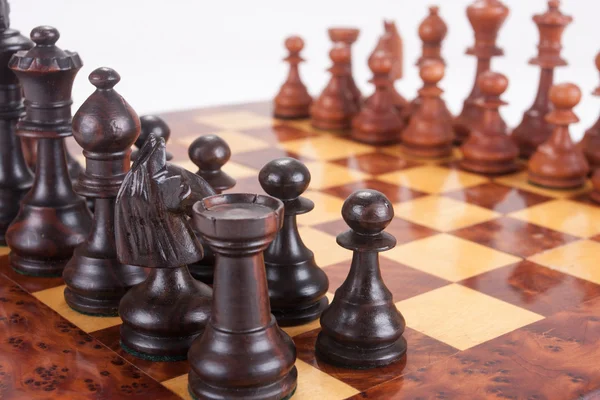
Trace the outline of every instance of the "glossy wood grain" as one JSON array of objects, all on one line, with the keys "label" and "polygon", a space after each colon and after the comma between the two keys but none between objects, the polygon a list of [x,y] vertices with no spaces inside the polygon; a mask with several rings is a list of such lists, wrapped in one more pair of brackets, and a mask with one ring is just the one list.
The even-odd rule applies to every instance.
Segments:
[{"label": "glossy wood grain", "polygon": [[107,349],[104,345],[59,316],[7,278],[0,275],[0,373],[0,397],[8,399],[66,399],[100,398],[109,399],[148,399],[150,395],[163,399],[176,399],[177,397],[131,364]]}]

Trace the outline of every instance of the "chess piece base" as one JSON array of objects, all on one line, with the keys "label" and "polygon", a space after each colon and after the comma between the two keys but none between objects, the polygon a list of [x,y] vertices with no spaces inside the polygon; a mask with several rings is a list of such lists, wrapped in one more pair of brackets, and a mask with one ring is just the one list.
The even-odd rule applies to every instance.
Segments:
[{"label": "chess piece base", "polygon": [[478,161],[466,159],[463,158],[460,162],[460,167],[468,171],[478,173],[490,175],[500,175],[515,172],[520,168],[517,163],[511,160],[506,161],[506,160],[494,162],[490,161],[485,161],[478,160]]},{"label": "chess piece base", "polygon": [[441,158],[450,156],[452,153],[452,146],[426,147],[422,147],[409,144],[405,142],[401,144],[401,150],[408,155],[423,158]]},{"label": "chess piece base", "polygon": [[280,119],[292,120],[299,119],[305,119],[310,117],[310,103],[305,105],[291,106],[283,106],[279,105],[274,107],[274,117]]},{"label": "chess piece base", "polygon": [[589,197],[595,202],[600,204],[600,192],[593,190],[595,191],[590,192]]},{"label": "chess piece base", "polygon": [[297,368],[294,366],[283,378],[277,381],[261,387],[235,388],[225,388],[209,385],[201,380],[196,373],[192,369],[189,374],[189,384],[188,388],[191,395],[196,399],[219,400],[234,400],[238,399],[251,400],[281,400],[290,398],[295,393],[297,382]]},{"label": "chess piece base", "polygon": [[192,343],[203,331],[197,332],[192,335],[177,337],[178,338],[154,336],[137,332],[125,324],[122,324],[120,331],[121,336],[120,345],[124,350],[140,358],[152,361],[175,361],[187,359],[187,353]]},{"label": "chess piece base", "polygon": [[351,128],[351,123],[349,119],[333,120],[329,120],[319,119],[312,117],[311,124],[314,128],[322,130],[347,130]]},{"label": "chess piece base", "polygon": [[317,302],[306,307],[290,308],[278,308],[272,307],[271,311],[277,321],[279,326],[283,327],[296,326],[304,324],[318,319],[323,311],[327,308],[329,302],[327,297],[323,297]]},{"label": "chess piece base", "polygon": [[142,267],[121,264],[115,259],[104,259],[81,255],[78,247],[64,270],[63,277],[67,286],[64,293],[67,304],[74,310],[84,314],[103,316],[118,316],[118,308],[121,299],[130,288],[146,279],[146,273]]},{"label": "chess piece base", "polygon": [[61,276],[65,266],[70,259],[54,260],[51,261],[42,259],[36,259],[23,257],[13,252],[11,252],[9,256],[9,261],[12,268],[16,272],[24,275],[40,277],[59,277]]},{"label": "chess piece base", "polygon": [[347,346],[336,341],[332,338],[320,332],[317,338],[315,350],[317,358],[333,365],[347,368],[362,369],[376,368],[388,365],[399,360],[405,355],[407,348],[407,343],[405,338],[401,336],[399,339],[385,347],[375,348],[361,348],[354,346]]},{"label": "chess piece base", "polygon": [[580,187],[584,185],[586,177],[580,177],[558,178],[555,177],[551,178],[529,172],[529,182],[535,185],[552,189],[572,189]]}]

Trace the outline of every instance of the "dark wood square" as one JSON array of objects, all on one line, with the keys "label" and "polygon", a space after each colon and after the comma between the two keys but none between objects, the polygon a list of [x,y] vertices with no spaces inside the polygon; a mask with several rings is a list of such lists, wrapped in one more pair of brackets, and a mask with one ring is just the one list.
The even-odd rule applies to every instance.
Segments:
[{"label": "dark wood square", "polygon": [[276,124],[269,127],[239,130],[240,132],[260,139],[272,143],[276,143],[316,136],[319,136],[313,132],[308,132],[295,127],[281,124]]},{"label": "dark wood square", "polygon": [[314,161],[310,158],[286,151],[286,150],[274,147],[268,147],[268,148],[247,152],[232,154],[231,161],[260,170],[268,162],[281,157],[292,157],[304,162],[307,161]]},{"label": "dark wood square", "polygon": [[125,351],[120,346],[120,325],[108,328],[90,333],[90,335],[94,337],[106,346],[134,365],[154,379],[160,382],[168,380],[184,374],[188,373],[190,368],[188,360],[171,362],[161,362],[146,360],[136,357]]},{"label": "dark wood square", "polygon": [[465,228],[452,232],[453,235],[502,251],[525,258],[537,253],[560,246],[579,239],[573,236],[536,225],[507,217],[503,217]]},{"label": "dark wood square", "polygon": [[27,292],[31,293],[60,286],[64,284],[62,277],[36,277],[23,275],[15,271],[10,267],[8,254],[0,257],[0,273],[17,284],[24,288]]},{"label": "dark wood square", "polygon": [[371,153],[363,154],[331,161],[333,163],[345,167],[357,170],[373,175],[378,175],[421,165],[420,163],[403,159],[399,157],[380,152],[373,152]]},{"label": "dark wood square", "polygon": [[[392,294],[394,302],[398,302],[441,287],[450,284],[450,282],[418,270],[403,265],[385,257],[385,253],[380,253],[380,267],[383,280],[385,284]],[[339,288],[346,278],[350,269],[351,261],[346,261],[323,268],[330,280],[329,291],[332,292]]]},{"label": "dark wood square", "polygon": [[424,399],[433,397],[447,399],[487,398],[552,400],[595,399],[600,389],[600,379],[598,363],[600,348],[597,344],[600,339],[600,297],[573,309],[564,311],[496,338],[440,361],[411,372],[351,398],[356,399],[380,399],[397,394],[399,398]]},{"label": "dark wood square", "polygon": [[364,370],[348,369],[333,366],[317,360],[315,356],[315,347],[316,339],[320,329],[313,330],[297,336],[293,338],[296,345],[298,358],[312,366],[342,381],[358,390],[363,391],[409,372],[446,358],[458,352],[457,349],[411,329],[407,327],[403,336],[408,341],[407,356],[397,362],[384,367]]},{"label": "dark wood square", "polygon": [[444,196],[497,211],[501,213],[508,213],[530,207],[543,202],[551,200],[551,198],[519,189],[506,186],[490,182],[484,184],[452,192],[445,193]]},{"label": "dark wood square", "polygon": [[250,193],[265,194],[258,180],[258,176],[254,177],[249,177],[241,179],[236,180],[236,185],[232,188],[224,192],[227,193]]},{"label": "dark wood square", "polygon": [[[398,245],[431,236],[438,233],[437,231],[405,220],[396,216],[388,226],[385,231],[391,234],[396,238]],[[313,226],[313,228],[320,230],[329,234],[335,236],[349,229],[349,228],[342,219],[333,221]]]},{"label": "dark wood square", "polygon": [[345,199],[356,190],[371,189],[382,192],[393,203],[407,201],[427,195],[426,194],[406,187],[388,183],[374,179],[369,179],[362,181],[354,182],[344,185],[329,188],[322,190],[323,192]]},{"label": "dark wood square", "polygon": [[539,265],[529,261],[524,261],[493,270],[477,276],[464,280],[460,284],[515,305],[545,316],[551,315],[563,310],[573,307],[600,296],[600,285],[554,270]]}]

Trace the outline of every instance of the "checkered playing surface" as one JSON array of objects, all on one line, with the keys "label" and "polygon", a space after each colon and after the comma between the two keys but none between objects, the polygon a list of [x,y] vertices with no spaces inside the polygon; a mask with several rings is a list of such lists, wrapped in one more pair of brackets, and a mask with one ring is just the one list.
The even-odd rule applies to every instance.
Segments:
[{"label": "checkered playing surface", "polygon": [[[356,371],[337,368],[316,361],[313,348],[319,329],[318,321],[299,327],[285,328],[297,344],[299,380],[295,399],[333,400],[351,398],[496,398],[567,399],[600,397],[600,273],[597,262],[600,251],[600,208],[587,201],[589,186],[577,191],[551,191],[529,185],[523,172],[494,179],[458,170],[454,158],[434,162],[403,157],[396,146],[378,148],[346,140],[341,134],[314,131],[306,121],[284,122],[271,119],[269,106],[263,103],[165,114],[173,133],[168,148],[175,156],[173,162],[195,171],[187,156],[187,147],[197,135],[218,134],[229,142],[233,155],[225,170],[239,181],[233,191],[262,192],[257,180],[259,168],[274,157],[289,156],[301,159],[311,171],[312,181],[306,196],[315,201],[315,211],[299,217],[300,232],[306,244],[315,252],[317,262],[327,272],[331,284],[329,298],[346,277],[352,254],[335,244],[335,235],[347,229],[339,215],[344,198],[357,189],[372,188],[384,192],[394,204],[396,217],[387,230],[398,238],[397,248],[381,254],[382,275],[407,323],[408,357],[402,362],[375,370]],[[119,318],[94,318],[76,313],[66,306],[62,294],[65,287],[61,279],[28,278],[14,273],[7,266],[5,249],[0,272],[66,319],[146,373],[150,379],[187,399],[187,362],[159,363],[139,360],[119,350]],[[120,398],[102,396],[103,389],[100,383],[93,398]],[[40,333],[28,332],[32,340],[44,340]],[[101,368],[88,371],[93,377]]]}]

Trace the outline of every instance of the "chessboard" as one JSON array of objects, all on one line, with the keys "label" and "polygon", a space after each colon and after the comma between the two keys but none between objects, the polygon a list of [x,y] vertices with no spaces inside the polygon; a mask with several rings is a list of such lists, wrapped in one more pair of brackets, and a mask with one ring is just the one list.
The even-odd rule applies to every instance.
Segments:
[{"label": "chessboard", "polygon": [[[525,170],[495,179],[457,169],[458,151],[453,157],[436,161],[407,158],[397,146],[377,147],[350,141],[344,134],[313,129],[309,120],[286,121],[273,119],[270,102],[249,104],[162,114],[173,132],[167,148],[174,156],[173,163],[195,171],[187,156],[188,145],[201,134],[218,134],[230,145],[233,155],[224,170],[238,181],[230,192],[263,193],[256,177],[265,162],[287,155],[303,161],[313,176],[306,196],[315,202],[315,211],[299,216],[300,234],[330,279],[330,300],[348,273],[352,252],[337,246],[335,236],[347,229],[340,212],[344,198],[357,189],[370,188],[384,193],[394,205],[395,217],[387,230],[397,238],[397,247],[380,255],[382,276],[406,322],[407,356],[400,362],[372,370],[355,370],[333,367],[317,360],[314,350],[320,322],[284,329],[294,340],[297,350],[298,387],[293,400],[380,399],[600,399],[600,233],[600,209],[588,200],[589,185],[574,191],[547,190],[528,184]],[[69,309],[63,297],[65,285],[61,278],[36,278],[18,274],[8,266],[8,248],[1,248],[0,273],[0,399],[190,399],[187,386],[188,361],[156,362],[139,359],[119,349],[120,317],[89,317]],[[75,142],[67,142],[72,154],[82,154]]]}]

